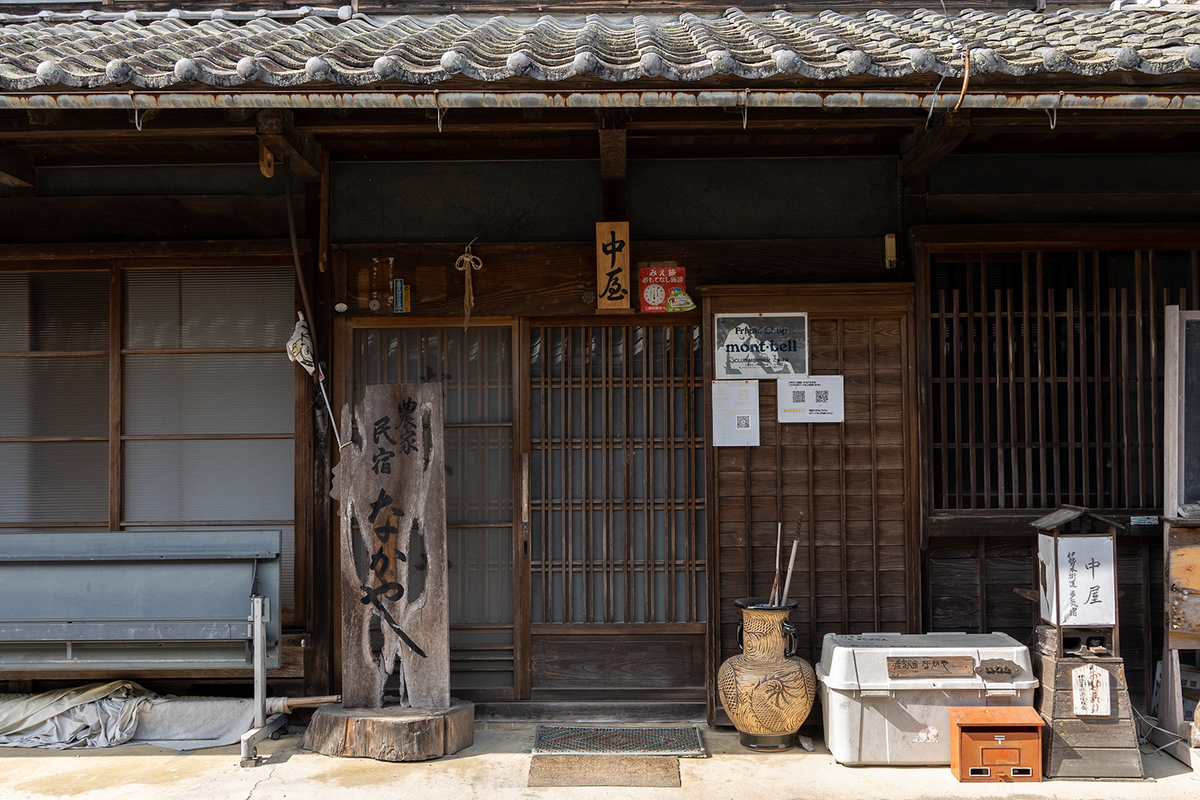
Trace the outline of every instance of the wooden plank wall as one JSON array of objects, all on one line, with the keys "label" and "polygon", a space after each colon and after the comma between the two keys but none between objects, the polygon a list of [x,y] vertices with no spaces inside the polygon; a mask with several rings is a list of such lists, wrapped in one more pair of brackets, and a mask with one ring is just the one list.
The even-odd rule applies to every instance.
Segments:
[{"label": "wooden plank wall", "polygon": [[845,375],[845,422],[840,424],[777,424],[774,381],[759,381],[761,436],[758,448],[715,448],[710,459],[710,552],[719,551],[716,568],[710,572],[710,633],[719,643],[711,668],[738,652],[735,631],[741,613],[732,603],[740,597],[766,595],[772,582],[777,525],[782,522],[789,535],[800,511],[805,518],[790,596],[800,604],[791,617],[799,630],[799,655],[811,661],[819,659],[822,636],[827,633],[906,632],[918,629],[920,587],[917,581],[915,431],[911,298],[907,285],[828,288],[824,294],[813,289],[780,290],[766,297],[759,289],[713,291],[705,297],[705,315],[734,311],[809,311],[810,372]]}]

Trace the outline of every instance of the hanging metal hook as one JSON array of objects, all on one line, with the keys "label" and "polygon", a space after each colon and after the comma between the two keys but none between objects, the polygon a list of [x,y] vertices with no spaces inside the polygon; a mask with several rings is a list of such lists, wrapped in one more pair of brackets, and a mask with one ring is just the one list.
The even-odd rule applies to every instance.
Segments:
[{"label": "hanging metal hook", "polygon": [[1058,99],[1052,109],[1045,109],[1046,112],[1050,121],[1050,128],[1052,131],[1056,128],[1057,122],[1057,113],[1062,102],[1065,92],[1060,91]]},{"label": "hanging metal hook", "polygon": [[134,124],[137,131],[141,132],[143,128],[142,125],[142,120],[140,116],[140,110],[136,105],[133,92],[129,91],[129,95],[134,114]]},{"label": "hanging metal hook", "polygon": [[740,93],[740,102],[743,130],[746,130],[748,123],[748,91],[743,89]]},{"label": "hanging metal hook", "polygon": [[436,110],[437,131],[441,134],[443,126],[443,109],[440,103],[440,96],[437,89],[434,90],[434,95]]}]

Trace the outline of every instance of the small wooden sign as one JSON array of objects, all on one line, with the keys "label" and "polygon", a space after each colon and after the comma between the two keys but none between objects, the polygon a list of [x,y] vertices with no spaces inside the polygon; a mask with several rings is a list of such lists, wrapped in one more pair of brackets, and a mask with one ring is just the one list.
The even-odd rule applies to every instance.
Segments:
[{"label": "small wooden sign", "polygon": [[912,656],[910,657],[887,657],[888,678],[974,677],[975,662],[972,656]]},{"label": "small wooden sign", "polygon": [[1110,678],[1108,671],[1095,664],[1087,664],[1071,671],[1071,678],[1073,705],[1073,711],[1076,716],[1102,716],[1106,717],[1111,715]]},{"label": "small wooden sign", "polygon": [[597,308],[602,310],[629,309],[631,305],[631,294],[633,289],[630,266],[629,227],[628,222],[603,222],[596,224],[597,288]]},{"label": "small wooden sign", "polygon": [[1014,662],[1006,659],[984,659],[974,669],[974,673],[987,682],[1011,682],[1020,676],[1022,672],[1021,666]]}]

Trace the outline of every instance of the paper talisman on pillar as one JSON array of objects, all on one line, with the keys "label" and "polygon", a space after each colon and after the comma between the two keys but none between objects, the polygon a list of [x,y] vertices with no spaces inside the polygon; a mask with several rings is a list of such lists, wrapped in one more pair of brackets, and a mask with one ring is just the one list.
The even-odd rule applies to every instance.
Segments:
[{"label": "paper talisman on pillar", "polygon": [[[348,438],[334,472],[333,495],[340,503],[341,605],[343,676],[343,704],[345,708],[383,708],[383,688],[391,674],[399,674],[399,703],[415,708],[449,707],[448,608],[442,394],[440,382],[366,387],[365,399],[353,408],[343,407],[342,428]],[[376,619],[384,637],[379,657],[371,651],[371,620]]]},{"label": "paper talisman on pillar", "polygon": [[1076,716],[1100,716],[1107,717],[1111,715],[1110,678],[1108,671],[1096,664],[1087,664],[1071,671],[1071,677],[1073,704],[1073,711]]},{"label": "paper talisman on pillar", "polygon": [[628,222],[602,222],[596,224],[597,284],[597,308],[602,310],[629,309],[631,304],[631,294],[633,289],[630,266],[629,227]]}]

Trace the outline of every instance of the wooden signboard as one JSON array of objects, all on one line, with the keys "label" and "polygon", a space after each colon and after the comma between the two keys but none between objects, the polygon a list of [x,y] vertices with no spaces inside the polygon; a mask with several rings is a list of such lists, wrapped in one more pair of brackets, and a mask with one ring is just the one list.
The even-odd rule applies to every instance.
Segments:
[{"label": "wooden signboard", "polygon": [[596,224],[597,292],[597,309],[603,310],[626,309],[631,308],[632,279],[630,266],[629,229],[629,222],[604,222]]},{"label": "wooden signboard", "polygon": [[974,677],[975,662],[973,656],[911,656],[907,657],[887,657],[888,678],[926,678],[949,677]]},{"label": "wooden signboard", "polygon": [[[343,647],[343,706],[347,709],[383,707],[383,687],[391,674],[398,673],[400,705],[416,708],[449,708],[448,610],[442,396],[440,382],[394,386],[367,386],[365,400],[353,409],[343,408],[342,429],[351,441],[341,451],[332,493],[340,502],[341,542],[341,608]],[[376,619],[383,634],[383,647],[377,659],[371,649],[371,620]]]}]

